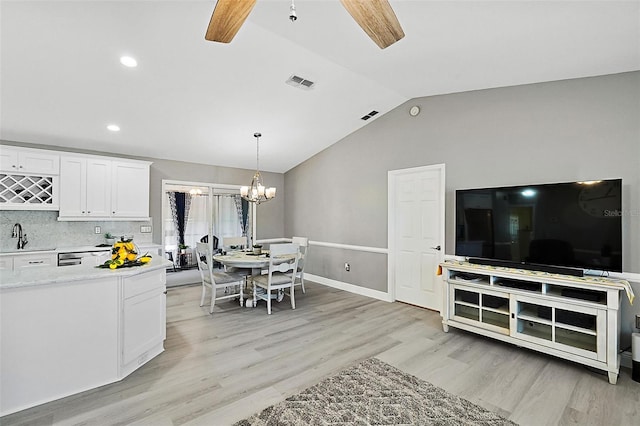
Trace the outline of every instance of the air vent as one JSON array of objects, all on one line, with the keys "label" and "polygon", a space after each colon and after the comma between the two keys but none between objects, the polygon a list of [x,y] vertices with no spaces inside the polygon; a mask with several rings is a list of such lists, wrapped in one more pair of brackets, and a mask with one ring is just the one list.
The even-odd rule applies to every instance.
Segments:
[{"label": "air vent", "polygon": [[294,87],[297,87],[303,89],[312,89],[315,84],[315,83],[302,77],[295,75],[291,75],[286,81],[286,83]]},{"label": "air vent", "polygon": [[374,110],[362,117],[361,118],[361,119],[366,121],[367,120],[378,114],[378,113],[379,112]]}]

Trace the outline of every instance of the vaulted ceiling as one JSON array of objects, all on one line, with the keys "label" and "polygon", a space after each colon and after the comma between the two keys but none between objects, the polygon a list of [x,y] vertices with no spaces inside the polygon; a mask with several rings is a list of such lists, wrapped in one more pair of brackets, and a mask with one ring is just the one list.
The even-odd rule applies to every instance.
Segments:
[{"label": "vaulted ceiling", "polygon": [[[298,21],[288,20],[290,0],[260,0],[231,44],[212,43],[203,38],[216,1],[1,1],[0,6],[1,64],[0,139],[245,168],[255,168],[255,132],[260,131],[260,169],[282,173],[413,98],[466,91],[640,70],[640,1],[470,1],[390,0],[406,37],[383,51],[375,46],[337,0],[295,0]],[[293,74],[315,82],[313,89],[299,89],[284,83]],[[124,67],[118,59],[125,54],[137,58],[137,68]],[[366,122],[360,118],[374,109],[381,113]],[[120,132],[111,132],[105,127],[112,123],[120,125]]]}]

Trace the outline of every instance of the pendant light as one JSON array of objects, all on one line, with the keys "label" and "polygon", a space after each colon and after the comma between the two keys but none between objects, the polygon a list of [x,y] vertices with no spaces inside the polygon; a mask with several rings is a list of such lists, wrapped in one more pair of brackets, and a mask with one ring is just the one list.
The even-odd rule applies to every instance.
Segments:
[{"label": "pendant light", "polygon": [[240,191],[243,199],[258,204],[268,201],[274,198],[276,194],[276,188],[274,187],[265,188],[263,184],[259,169],[259,139],[262,135],[258,132],[254,133],[256,140],[256,171],[251,182],[250,186],[242,186]]}]

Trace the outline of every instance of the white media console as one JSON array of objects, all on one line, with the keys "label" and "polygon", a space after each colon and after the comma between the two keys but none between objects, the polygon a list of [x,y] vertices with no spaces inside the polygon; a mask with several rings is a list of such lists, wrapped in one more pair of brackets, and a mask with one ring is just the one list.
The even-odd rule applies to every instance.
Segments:
[{"label": "white media console", "polygon": [[594,277],[578,277],[508,268],[470,264],[466,262],[448,261],[442,264],[445,288],[442,314],[443,330],[448,333],[450,327],[458,328],[566,359],[606,371],[611,384],[616,384],[620,365],[619,347],[620,298],[628,283],[616,280]]}]

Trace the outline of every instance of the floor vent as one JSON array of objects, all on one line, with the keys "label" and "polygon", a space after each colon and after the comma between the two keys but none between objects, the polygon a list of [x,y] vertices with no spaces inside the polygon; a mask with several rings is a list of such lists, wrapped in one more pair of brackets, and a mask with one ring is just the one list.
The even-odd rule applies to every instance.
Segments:
[{"label": "floor vent", "polygon": [[361,119],[366,121],[367,120],[378,114],[378,113],[379,112],[374,110],[365,115],[366,116],[361,117]]},{"label": "floor vent", "polygon": [[297,87],[303,89],[310,89],[314,87],[315,83],[302,77],[295,75],[291,75],[286,81],[286,83],[294,87]]}]

